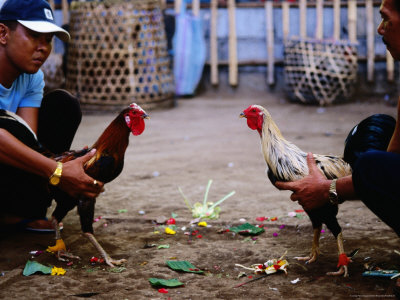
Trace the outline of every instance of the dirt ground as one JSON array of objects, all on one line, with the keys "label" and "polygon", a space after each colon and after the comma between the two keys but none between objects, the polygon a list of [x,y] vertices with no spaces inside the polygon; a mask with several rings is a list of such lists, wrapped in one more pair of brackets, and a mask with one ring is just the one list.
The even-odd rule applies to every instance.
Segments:
[{"label": "dirt ground", "polygon": [[[106,186],[106,192],[98,198],[95,215],[103,217],[94,226],[99,241],[112,257],[128,259],[120,273],[103,264],[90,264],[90,258],[98,255],[93,247],[80,233],[79,219],[75,211],[71,211],[64,220],[63,237],[68,248],[82,259],[69,266],[47,252],[33,258],[29,251],[44,250],[55,242],[52,234],[20,233],[0,233],[0,299],[79,299],[83,297],[95,299],[313,299],[394,298],[392,291],[394,280],[362,276],[366,263],[388,269],[400,269],[400,256],[393,251],[400,250],[399,238],[386,225],[381,222],[359,201],[346,202],[340,206],[338,218],[343,228],[346,253],[360,248],[349,267],[349,278],[326,276],[326,272],[336,270],[337,250],[335,239],[329,232],[322,233],[321,246],[322,253],[317,262],[309,265],[297,262],[294,257],[308,254],[311,246],[312,230],[309,218],[303,213],[298,213],[298,217],[289,217],[288,213],[302,208],[289,199],[290,192],[276,190],[267,179],[258,134],[247,127],[245,120],[237,117],[249,104],[260,104],[268,109],[285,137],[304,150],[324,154],[342,154],[345,136],[356,123],[373,113],[386,113],[394,115],[395,108],[385,104],[383,100],[359,101],[323,108],[287,102],[282,95],[266,93],[238,95],[232,92],[222,95],[213,93],[190,99],[178,99],[176,108],[150,112],[151,119],[146,121],[146,129],[141,136],[131,136],[123,172],[117,179]],[[179,192],[179,186],[192,203],[202,202],[208,179],[213,179],[208,201],[216,201],[233,190],[237,193],[222,204],[219,219],[208,221],[209,227],[194,226],[191,230],[200,230],[194,235],[186,236],[192,217]],[[74,143],[74,148],[92,144],[114,116],[107,115],[85,115]],[[235,286],[260,276],[235,265],[249,266],[279,257],[287,251],[288,274],[277,273],[239,287]],[[22,276],[22,270],[29,259],[48,265],[66,268],[65,276],[36,275]],[[264,224],[265,232],[252,238],[224,230],[243,223]],[[205,271],[203,275],[177,272],[167,267],[166,260],[186,260]],[[161,293],[148,282],[151,277],[167,279],[177,278],[184,283],[183,287],[167,288],[168,294]],[[164,234],[164,228],[156,223],[168,218],[174,215],[178,229],[175,235]],[[276,221],[256,221],[258,217],[278,217]],[[246,276],[237,278],[245,270]],[[159,245],[170,245],[165,250]]]}]

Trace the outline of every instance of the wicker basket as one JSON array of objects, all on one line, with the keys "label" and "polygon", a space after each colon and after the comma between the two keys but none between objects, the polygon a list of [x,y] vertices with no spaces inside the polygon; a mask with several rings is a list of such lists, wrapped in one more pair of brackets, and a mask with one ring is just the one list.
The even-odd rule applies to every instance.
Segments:
[{"label": "wicker basket", "polygon": [[66,86],[68,90],[77,95],[85,111],[112,110],[118,110],[133,102],[137,103],[145,109],[149,109],[172,106],[173,102],[174,80],[169,56],[167,50],[167,42],[159,0],[141,0],[119,1],[72,2],[70,16],[70,30],[71,38],[68,51]]},{"label": "wicker basket", "polygon": [[337,100],[346,100],[352,95],[353,89],[357,79],[357,52],[356,45],[346,41],[332,42],[325,40],[299,39],[290,39],[285,43],[284,60],[284,72],[286,85],[290,98],[306,103],[317,103],[322,106],[331,104]]}]

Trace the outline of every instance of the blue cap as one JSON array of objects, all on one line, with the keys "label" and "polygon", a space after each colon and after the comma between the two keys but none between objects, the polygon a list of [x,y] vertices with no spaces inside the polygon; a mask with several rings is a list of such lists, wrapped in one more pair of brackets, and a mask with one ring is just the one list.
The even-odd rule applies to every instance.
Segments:
[{"label": "blue cap", "polygon": [[0,21],[14,20],[33,31],[43,33],[54,33],[57,37],[66,42],[70,39],[69,33],[57,25],[56,25],[53,12],[48,2],[44,0],[6,0],[0,8]]}]

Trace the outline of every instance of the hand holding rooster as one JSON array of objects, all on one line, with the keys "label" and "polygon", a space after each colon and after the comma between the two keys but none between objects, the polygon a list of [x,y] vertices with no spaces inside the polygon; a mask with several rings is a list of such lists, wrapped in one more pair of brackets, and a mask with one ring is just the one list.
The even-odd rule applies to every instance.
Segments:
[{"label": "hand holding rooster", "polygon": [[276,187],[281,190],[290,190],[293,192],[290,198],[293,201],[298,201],[299,204],[302,205],[305,210],[311,210],[316,208],[321,207],[329,202],[329,193],[328,193],[331,180],[327,180],[325,176],[321,172],[318,168],[312,153],[307,153],[307,163],[309,170],[309,175],[299,180],[290,182],[277,181],[275,184]]},{"label": "hand holding rooster", "polygon": [[67,162],[63,164],[63,169],[62,178],[59,185],[60,189],[66,191],[70,196],[75,197],[83,196],[91,198],[96,198],[103,189],[104,183],[99,181],[94,181],[94,179],[85,173],[84,169],[84,165],[96,154],[96,149],[92,149],[92,150],[83,156]]},{"label": "hand holding rooster", "polygon": [[[326,179],[318,168],[312,153],[307,153],[307,163],[309,170],[309,174],[305,177],[299,180],[290,182],[285,182],[279,181],[274,184],[279,190],[292,190],[291,200],[296,201],[306,210],[311,210],[319,208],[325,205],[329,202],[329,188],[332,181]],[[336,183],[336,187],[342,201],[356,198],[351,175],[347,175],[338,179]]]}]

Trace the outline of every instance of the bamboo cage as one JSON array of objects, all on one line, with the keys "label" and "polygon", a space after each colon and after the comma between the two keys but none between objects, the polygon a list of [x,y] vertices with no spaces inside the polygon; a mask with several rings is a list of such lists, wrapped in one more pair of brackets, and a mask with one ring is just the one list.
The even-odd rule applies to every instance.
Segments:
[{"label": "bamboo cage", "polygon": [[[356,59],[357,63],[366,62],[367,72],[365,73],[367,82],[373,82],[376,63],[386,60],[387,76],[388,81],[394,81],[395,67],[393,60],[389,54],[375,54],[382,46],[376,47],[377,33],[376,12],[381,2],[380,0],[283,0],[277,1],[271,0],[242,2],[244,1],[228,1],[210,0],[209,3],[202,3],[201,7],[205,15],[210,15],[209,22],[209,41],[210,49],[209,53],[210,79],[212,85],[218,85],[218,70],[220,66],[228,67],[229,75],[229,83],[233,86],[237,85],[237,78],[239,71],[238,66],[267,66],[266,78],[269,85],[275,85],[275,66],[285,64],[285,58],[277,50],[285,47],[287,40],[300,38],[316,44],[319,39],[323,48],[328,42],[333,42],[329,49],[339,49],[333,45],[338,41],[342,46],[345,42],[352,49],[351,53]],[[240,38],[247,42],[248,36],[238,34],[236,30],[246,22],[234,22],[239,9],[241,17],[246,9],[256,9],[264,9],[265,34],[264,32],[266,58],[261,58],[257,56],[253,58],[246,55],[241,55],[239,49],[248,49],[244,47],[240,48]],[[326,26],[326,17],[324,13],[332,14],[333,25],[332,32],[328,33]],[[310,28],[310,19],[314,19],[314,12],[316,16],[315,28]],[[222,40],[229,43],[228,47],[220,47]],[[355,74],[351,74],[350,78],[346,81],[353,82]],[[335,100],[329,99],[320,103],[327,104]],[[360,39],[362,44],[357,46],[354,52],[354,46]],[[340,14],[344,12],[347,16],[347,22]],[[341,95],[350,95],[350,91],[343,91]],[[248,28],[253,28],[249,19]],[[346,31],[346,37],[339,36]],[[314,34],[310,36],[310,30],[314,30]],[[339,72],[348,73],[348,69]],[[293,41],[290,46],[297,45]],[[257,15],[256,20],[262,21]],[[356,71],[353,66],[348,68]],[[315,98],[314,102],[321,102]],[[225,28],[219,31],[220,26]],[[225,32],[229,32],[225,37]]]},{"label": "bamboo cage", "polygon": [[357,69],[358,65],[356,44],[352,44],[345,41],[340,42],[306,39],[292,39],[287,40],[285,47],[285,68],[284,73],[287,90],[291,98],[306,103],[317,103],[322,106],[332,104],[336,99],[344,100],[349,98],[352,94],[357,78]]},{"label": "bamboo cage", "polygon": [[170,63],[170,58],[167,52],[167,43],[160,0],[135,0],[125,1],[112,0],[114,1],[73,2],[70,11],[70,30],[71,38],[68,51],[66,88],[78,97],[85,111],[118,110],[134,101],[146,109],[169,107],[173,104],[174,81]]},{"label": "bamboo cage", "polygon": [[[334,20],[332,36],[330,39],[323,38],[323,12],[324,0],[316,0],[316,19],[315,38],[308,37],[306,33],[306,0],[300,0],[300,38],[294,37],[286,39],[284,46],[284,76],[286,85],[286,89],[290,98],[294,100],[298,100],[304,103],[316,103],[322,106],[331,104],[337,100],[348,100],[352,95],[357,79],[358,62],[357,53],[357,45],[356,41],[344,40],[340,40],[340,0],[333,0],[333,8]],[[349,9],[349,16],[353,17],[351,7]]]}]

